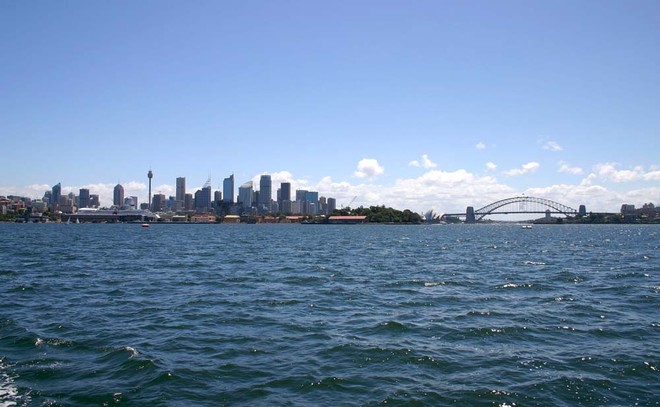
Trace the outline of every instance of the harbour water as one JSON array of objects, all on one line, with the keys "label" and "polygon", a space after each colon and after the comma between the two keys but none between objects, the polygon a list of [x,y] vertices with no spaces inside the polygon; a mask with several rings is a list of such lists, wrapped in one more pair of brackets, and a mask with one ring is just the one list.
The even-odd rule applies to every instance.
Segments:
[{"label": "harbour water", "polygon": [[134,224],[0,224],[0,406],[86,406],[93,405],[232,406],[445,405],[544,406],[659,405],[660,397],[660,227],[629,225],[554,225],[523,229],[516,225],[353,226],[305,225],[154,225],[147,229]]}]

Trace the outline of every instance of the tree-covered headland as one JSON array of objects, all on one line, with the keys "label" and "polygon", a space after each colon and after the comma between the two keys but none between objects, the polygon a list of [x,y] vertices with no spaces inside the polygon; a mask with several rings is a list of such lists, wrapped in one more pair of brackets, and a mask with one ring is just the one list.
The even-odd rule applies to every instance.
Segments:
[{"label": "tree-covered headland", "polygon": [[353,209],[349,207],[336,210],[331,215],[338,216],[367,216],[367,222],[372,223],[385,223],[408,224],[417,224],[422,223],[422,216],[407,209],[403,210],[403,211],[381,205],[383,206],[371,206],[367,208],[361,206],[357,208]]}]

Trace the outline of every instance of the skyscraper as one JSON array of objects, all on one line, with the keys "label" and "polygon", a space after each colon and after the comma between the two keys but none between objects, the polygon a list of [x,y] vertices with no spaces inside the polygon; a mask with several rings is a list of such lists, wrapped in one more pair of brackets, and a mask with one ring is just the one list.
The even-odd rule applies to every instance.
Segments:
[{"label": "skyscraper", "polygon": [[278,199],[279,210],[285,213],[291,213],[291,183],[287,182],[283,182],[280,187],[280,191]]},{"label": "skyscraper", "polygon": [[287,182],[283,182],[282,184],[281,182],[281,199],[282,201],[287,200],[291,200],[291,183]]},{"label": "skyscraper", "polygon": [[272,198],[272,181],[270,175],[262,175],[260,179],[259,199],[258,203],[261,209],[270,210],[270,206]]},{"label": "skyscraper", "polygon": [[89,189],[82,188],[79,190],[78,207],[81,208],[86,208],[90,207],[90,193]]},{"label": "skyscraper", "polygon": [[124,203],[124,189],[122,185],[121,184],[117,184],[114,188],[113,195],[113,204],[117,206],[122,206]]},{"label": "skyscraper", "polygon": [[206,186],[199,190],[195,194],[195,207],[196,211],[201,212],[207,212],[211,210],[212,195],[210,186]]},{"label": "skyscraper", "polygon": [[52,188],[50,204],[51,210],[56,210],[59,204],[59,202],[61,195],[61,183],[59,183],[52,187]]},{"label": "skyscraper", "polygon": [[185,200],[186,186],[186,181],[185,177],[179,177],[177,178],[176,179],[176,201],[181,202],[182,207]]},{"label": "skyscraper", "polygon": [[233,174],[223,180],[223,202],[227,202],[232,203],[234,202],[234,176]]},{"label": "skyscraper", "polygon": [[336,199],[334,198],[328,198],[327,201],[327,207],[326,209],[327,215],[331,215],[336,209]]},{"label": "skyscraper", "polygon": [[318,200],[319,202],[318,192],[314,191],[307,191],[305,199],[306,203],[306,209],[304,213],[313,215],[318,214]]},{"label": "skyscraper", "polygon": [[238,194],[238,200],[242,205],[243,208],[249,208],[252,206],[253,188],[253,181],[248,181],[239,187]]}]

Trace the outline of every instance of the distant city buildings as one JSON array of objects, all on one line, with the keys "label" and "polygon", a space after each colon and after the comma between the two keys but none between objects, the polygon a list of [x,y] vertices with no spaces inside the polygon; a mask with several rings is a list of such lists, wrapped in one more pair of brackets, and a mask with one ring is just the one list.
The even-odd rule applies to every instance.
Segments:
[{"label": "distant city buildings", "polygon": [[[212,190],[210,178],[203,187],[193,194],[186,191],[186,178],[182,176],[175,179],[175,195],[167,197],[159,192],[151,195],[152,170],[147,173],[149,184],[149,199],[140,206],[137,196],[125,196],[125,189],[119,182],[112,190],[112,209],[119,210],[148,210],[165,214],[170,213],[179,220],[183,216],[190,220],[194,214],[210,214],[222,216],[261,215],[330,215],[336,208],[336,199],[320,196],[317,191],[299,190],[293,191],[291,182],[282,182],[274,192],[271,174],[260,174],[257,190],[254,180],[245,181],[235,192],[235,176],[232,174],[223,179],[222,190]],[[42,200],[34,200],[36,208],[53,211],[72,214],[82,209],[101,209],[99,195],[87,188],[80,188],[77,195],[73,193],[62,195],[62,185],[58,183],[45,193]]]}]

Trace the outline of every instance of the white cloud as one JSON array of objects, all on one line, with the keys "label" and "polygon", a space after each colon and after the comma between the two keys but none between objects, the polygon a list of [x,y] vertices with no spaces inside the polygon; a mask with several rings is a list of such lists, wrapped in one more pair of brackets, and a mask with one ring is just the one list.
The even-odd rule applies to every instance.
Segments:
[{"label": "white cloud", "polygon": [[557,142],[553,141],[545,141],[542,146],[543,150],[554,151],[552,152],[562,151],[563,149]]},{"label": "white cloud", "polygon": [[655,171],[650,171],[642,175],[642,178],[646,181],[660,181],[660,170],[653,170]]},{"label": "white cloud", "polygon": [[578,175],[583,173],[583,169],[579,167],[573,167],[563,161],[561,161],[557,164],[559,164],[559,170],[557,170],[561,173],[567,173],[571,174]]},{"label": "white cloud", "polygon": [[505,171],[505,174],[509,176],[517,176],[535,172],[540,166],[541,165],[537,162],[528,162],[530,163],[523,164],[521,168],[513,169]]},{"label": "white cloud", "polygon": [[482,150],[486,149],[486,145],[482,142],[478,142],[475,147],[478,150]]},{"label": "white cloud", "polygon": [[613,163],[601,163],[595,165],[594,168],[599,178],[616,183],[623,182],[628,182],[635,181],[644,177],[644,172],[643,168],[639,166],[635,167],[631,170],[620,170],[616,168],[620,165]]},{"label": "white cloud", "polygon": [[648,172],[641,166],[636,166],[631,169],[622,170],[618,169],[619,164],[615,163],[600,163],[594,166],[595,173],[599,179],[616,183],[620,183],[631,182],[640,180],[645,181],[655,181],[660,180],[660,171],[655,169],[652,167]]},{"label": "white cloud", "polygon": [[374,178],[384,173],[384,168],[380,165],[376,159],[364,158],[358,162],[357,168],[353,175],[359,178]]},{"label": "white cloud", "polygon": [[497,165],[495,163],[491,162],[487,162],[486,165],[486,169],[489,171],[494,171],[497,167]]},{"label": "white cloud", "polygon": [[429,169],[437,167],[437,163],[434,162],[429,159],[427,154],[423,154],[421,164],[419,161],[415,160],[411,161],[408,166],[418,167],[422,167],[428,169]]}]

